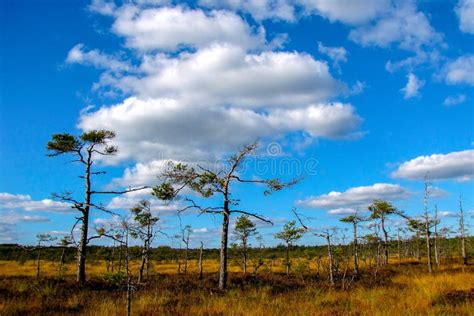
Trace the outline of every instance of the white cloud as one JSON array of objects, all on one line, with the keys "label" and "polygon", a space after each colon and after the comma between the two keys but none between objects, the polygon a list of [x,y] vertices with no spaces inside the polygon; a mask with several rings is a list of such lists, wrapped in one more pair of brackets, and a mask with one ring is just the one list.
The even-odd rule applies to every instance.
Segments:
[{"label": "white cloud", "polygon": [[437,198],[443,198],[448,196],[450,194],[447,191],[437,187],[432,187],[434,186],[430,187],[429,193],[430,197]]},{"label": "white cloud", "polygon": [[333,62],[335,67],[338,67],[341,62],[347,62],[347,57],[348,53],[344,47],[329,47],[325,46],[320,42],[318,42],[318,51],[323,54],[328,56]]},{"label": "white cloud", "polygon": [[94,67],[108,70],[113,71],[130,71],[134,69],[127,61],[123,61],[115,57],[108,55],[104,54],[98,50],[92,50],[86,51],[84,48],[84,44],[81,43],[76,45],[69,51],[66,59],[66,63],[73,64],[75,63],[85,65],[94,66]]},{"label": "white cloud", "polygon": [[[335,97],[348,93],[346,85],[333,78],[326,62],[317,60],[307,53],[276,51],[282,34],[277,35],[275,41],[267,43],[264,26],[253,27],[236,13],[214,8],[223,8],[248,12],[263,19],[276,16],[290,20],[295,8],[306,4],[283,0],[243,1],[220,3],[205,2],[211,10],[181,6],[165,7],[166,3],[135,2],[118,6],[111,2],[96,0],[89,7],[92,11],[111,16],[114,20],[111,30],[124,39],[134,57],[134,63],[94,50],[85,50],[82,43],[71,50],[67,62],[83,64],[105,69],[94,89],[114,93],[119,92],[130,97],[115,105],[103,106],[98,111],[81,113],[78,127],[84,130],[104,128],[116,131],[119,153],[111,163],[131,159],[138,164],[127,169],[121,179],[115,179],[113,185],[154,183],[166,160],[191,162],[203,159],[218,159],[225,153],[261,137],[272,138],[295,132],[304,132],[308,137],[333,139],[354,138],[362,135],[358,129],[362,121],[351,104],[331,102]],[[343,47],[333,48],[321,46],[321,50],[337,63],[347,61],[347,53]],[[363,86],[359,83],[354,91],[361,91]]]},{"label": "white cloud", "polygon": [[345,208],[344,207],[340,208],[330,209],[328,212],[328,214],[335,215],[353,215],[356,213],[356,209],[350,208]]},{"label": "white cloud", "polygon": [[423,180],[427,176],[429,180],[440,180],[455,179],[459,181],[466,181],[474,178],[474,150],[463,150],[465,151],[453,152],[446,154],[435,154],[428,156],[421,156],[402,163],[396,171],[392,172],[392,176],[396,178],[400,178],[416,180]]},{"label": "white cloud", "polygon": [[4,223],[5,222],[0,222],[0,241],[3,242],[11,242],[16,240],[17,238],[17,232],[14,224]]},{"label": "white cloud", "polygon": [[368,22],[390,9],[390,0],[359,0],[357,1],[347,0],[247,0],[200,0],[198,4],[210,8],[225,9],[247,13],[251,15],[255,20],[259,21],[268,19],[277,20],[281,20],[289,22],[294,22],[302,16],[316,14],[328,19],[332,22],[338,21],[347,24],[354,25]]},{"label": "white cloud", "polygon": [[105,77],[104,85],[112,85],[120,90],[138,95],[143,98],[169,98],[178,99],[182,102],[208,106],[230,104],[242,107],[299,106],[327,100],[345,91],[345,86],[331,76],[326,63],[314,59],[308,54],[293,52],[272,52],[268,51],[254,54],[248,54],[240,47],[230,45],[216,44],[193,53],[184,52],[173,58],[160,54],[150,57],[145,56],[140,67],[142,74],[135,76],[127,76],[120,78]]},{"label": "white cloud", "polygon": [[105,15],[111,16],[115,14],[116,7],[115,2],[111,1],[103,0],[92,0],[89,6],[88,5],[89,10]]},{"label": "white cloud", "polygon": [[145,100],[130,98],[122,103],[108,107],[104,107],[95,112],[83,113],[78,126],[83,130],[100,129],[113,129],[117,134],[115,141],[119,148],[119,153],[114,157],[117,161],[131,158],[140,162],[156,161],[148,165],[142,164],[127,170],[125,176],[130,180],[131,173],[141,183],[146,183],[153,179],[150,173],[160,170],[164,164],[164,160],[172,159],[186,161],[198,159],[215,159],[220,157],[220,153],[235,149],[260,137],[268,137],[295,131],[305,131],[314,137],[321,137],[333,139],[355,136],[361,120],[351,105],[338,103],[311,105],[305,108],[268,110],[266,114],[247,109],[218,107],[211,108],[185,105],[170,99],[151,99]]},{"label": "white cloud", "polygon": [[290,0],[200,0],[199,4],[206,7],[220,9],[229,9],[229,10],[245,12],[251,14],[255,20],[275,19],[289,21],[295,21],[295,8],[293,4]]},{"label": "white cloud", "polygon": [[67,203],[60,202],[49,199],[45,199],[37,201],[32,200],[31,196],[27,195],[17,194],[12,194],[4,192],[0,194],[0,209],[16,210],[33,211],[43,211],[62,212],[71,210],[71,205]]},{"label": "white cloud", "polygon": [[462,31],[468,33],[474,34],[474,0],[460,0],[457,5],[455,9],[456,14],[457,13],[459,20],[459,26]]},{"label": "white cloud", "polygon": [[189,46],[197,48],[206,47],[213,43],[229,43],[248,48],[255,48],[261,46],[265,43],[265,34],[263,29],[253,29],[239,16],[233,12],[215,10],[208,12],[198,9],[191,9],[180,6],[172,7],[159,7],[143,8],[131,5],[126,5],[117,10],[115,14],[115,21],[112,28],[115,33],[125,37],[127,46],[143,51],[160,50],[173,51],[182,46]]},{"label": "white cloud", "polygon": [[205,233],[209,233],[210,230],[206,227],[202,227],[204,228],[197,228],[192,230],[193,233],[201,234]]},{"label": "white cloud", "polygon": [[443,100],[443,105],[448,106],[452,106],[460,104],[465,102],[467,98],[466,99],[466,95],[462,94],[458,95],[451,95],[445,98],[444,102]]},{"label": "white cloud", "polygon": [[408,80],[406,86],[400,90],[404,93],[404,98],[407,99],[415,97],[420,96],[419,90],[424,86],[425,82],[416,77],[413,73],[409,73],[407,76]]},{"label": "white cloud", "polygon": [[358,43],[364,46],[377,46],[385,48],[393,44],[397,43],[401,49],[413,51],[420,51],[422,46],[430,46],[442,42],[442,35],[438,33],[434,30],[425,14],[418,11],[415,5],[412,1],[400,1],[388,13],[372,24],[362,26],[355,29],[350,32],[349,38]]},{"label": "white cloud", "polygon": [[445,80],[448,84],[463,84],[474,85],[474,55],[470,54],[471,55],[465,55],[460,57],[455,60],[450,62],[445,65],[441,73],[441,75]]},{"label": "white cloud", "polygon": [[311,11],[315,9],[316,13],[328,19],[332,22],[339,21],[346,24],[356,25],[369,22],[384,13],[390,9],[390,0],[360,0],[356,1],[350,0],[298,0],[298,1],[306,11]]},{"label": "white cloud", "polygon": [[446,211],[442,211],[438,212],[438,214],[439,219],[440,218],[453,217],[458,217],[458,214],[454,213],[456,212]]},{"label": "white cloud", "polygon": [[[160,174],[165,170],[168,162],[167,160],[153,160],[146,163],[138,163],[132,167],[128,167],[125,169],[122,177],[113,180],[113,183],[119,186],[130,186],[137,187],[146,185],[151,186],[156,185],[159,179],[156,177]],[[140,197],[143,193],[150,194],[150,190],[144,190],[135,192],[140,192]]]},{"label": "white cloud", "polygon": [[129,210],[133,207],[137,205],[140,201],[144,199],[150,201],[150,206],[151,212],[157,216],[176,215],[178,210],[182,209],[183,207],[177,203],[170,203],[168,204],[151,196],[149,191],[148,194],[140,196],[134,195],[130,195],[126,194],[112,198],[107,205],[107,208],[111,210]]},{"label": "white cloud", "polygon": [[50,220],[48,217],[35,215],[27,215],[21,214],[17,211],[8,211],[7,213],[3,214],[2,215],[2,222],[10,224],[22,223],[26,222],[35,223],[40,223],[49,222]]},{"label": "white cloud", "polygon": [[381,183],[377,183],[370,186],[366,186],[354,187],[342,192],[333,191],[329,193],[299,201],[297,203],[306,207],[332,210],[333,214],[349,209],[355,209],[358,207],[365,207],[377,199],[390,200],[388,201],[407,199],[410,195],[410,191],[396,184]]}]

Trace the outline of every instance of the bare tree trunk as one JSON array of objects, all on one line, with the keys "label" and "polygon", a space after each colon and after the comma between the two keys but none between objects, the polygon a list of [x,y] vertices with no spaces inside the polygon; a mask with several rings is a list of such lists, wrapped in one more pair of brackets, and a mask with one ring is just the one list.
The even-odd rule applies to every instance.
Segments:
[{"label": "bare tree trunk", "polygon": [[83,213],[83,221],[81,229],[81,235],[79,244],[77,250],[77,264],[76,281],[81,284],[85,283],[86,276],[85,272],[86,252],[88,233],[88,218],[89,216],[88,211]]},{"label": "bare tree trunk", "polygon": [[354,239],[353,241],[354,245],[353,249],[354,253],[354,272],[355,274],[359,274],[359,266],[358,249],[357,230],[357,224],[354,220],[353,225]]},{"label": "bare tree trunk", "polygon": [[85,181],[85,203],[82,214],[82,224],[80,241],[78,246],[77,257],[77,268],[76,281],[81,284],[84,284],[86,279],[86,273],[85,269],[86,259],[86,254],[88,238],[88,230],[89,214],[91,198],[91,183],[90,179],[91,157],[91,152],[89,149],[86,163],[86,167],[84,179]]},{"label": "bare tree trunk", "polygon": [[291,266],[290,261],[289,254],[290,244],[291,243],[287,242],[286,253],[286,275],[289,276],[290,272],[290,267],[291,269],[290,264]]},{"label": "bare tree trunk", "polygon": [[461,247],[461,253],[464,267],[465,266],[467,265],[466,243],[465,240],[465,232],[464,215],[464,211],[462,205],[462,198],[460,195],[459,202],[460,213],[459,218],[460,231]]},{"label": "bare tree trunk", "polygon": [[401,264],[401,243],[400,232],[400,228],[398,228],[397,231],[397,245],[398,261],[398,266],[402,265]]},{"label": "bare tree trunk", "polygon": [[36,277],[38,278],[40,277],[40,273],[41,257],[41,245],[39,242],[38,246],[37,259],[37,272]]},{"label": "bare tree trunk", "polygon": [[429,186],[429,184],[426,180],[426,176],[425,179],[425,187],[424,202],[424,206],[425,228],[425,235],[427,251],[427,258],[428,270],[431,275],[432,272],[432,259],[431,246],[430,221],[428,209]]},{"label": "bare tree trunk", "polygon": [[139,285],[143,280],[145,267],[147,265],[148,259],[148,253],[149,249],[148,245],[148,241],[146,240],[144,244],[144,246],[142,250],[142,258],[139,270],[139,274],[138,281]]},{"label": "bare tree trunk", "polygon": [[243,272],[245,276],[247,272],[247,246],[245,241],[243,244]]},{"label": "bare tree trunk", "polygon": [[334,286],[333,267],[333,261],[332,248],[331,244],[330,237],[328,234],[326,237],[328,250],[329,268],[329,277],[330,285],[333,286]]},{"label": "bare tree trunk", "polygon": [[381,221],[381,226],[384,236],[384,243],[383,248],[384,246],[384,265],[387,265],[388,263],[389,256],[388,245],[388,233],[385,228],[385,219],[383,215],[382,214]]},{"label": "bare tree trunk", "polygon": [[431,243],[430,239],[431,239],[429,227],[429,223],[427,221],[426,223],[425,234],[427,250],[427,259],[428,269],[429,273],[432,273],[432,262],[431,247]]},{"label": "bare tree trunk", "polygon": [[188,261],[189,242],[189,239],[186,244],[185,252],[185,256],[184,260],[185,258],[184,267],[184,274],[187,275]]},{"label": "bare tree trunk", "polygon": [[434,231],[434,252],[435,262],[438,268],[440,264],[439,260],[438,243],[438,232],[437,228],[438,224],[438,209],[436,204],[435,206]]},{"label": "bare tree trunk", "polygon": [[129,258],[128,239],[129,231],[128,233],[128,228],[127,226],[126,233],[126,239],[125,248],[126,246],[125,252],[126,250],[125,257],[125,265],[127,277],[127,303],[126,307],[127,311],[127,316],[131,316],[131,308],[132,294],[131,275],[129,267]]},{"label": "bare tree trunk", "polygon": [[114,272],[114,258],[115,254],[116,244],[115,240],[114,240],[111,256],[111,271]]},{"label": "bare tree trunk", "polygon": [[203,276],[203,242],[201,242],[201,244],[199,256],[199,279],[202,280]]},{"label": "bare tree trunk", "polygon": [[220,261],[219,280],[219,289],[222,290],[226,289],[227,285],[227,274],[228,246],[228,235],[230,215],[228,207],[228,203],[227,198],[224,203],[223,218],[221,237]]},{"label": "bare tree trunk", "polygon": [[416,236],[416,241],[415,239],[416,245],[416,258],[419,262],[421,260],[420,247],[420,234],[418,230],[417,229]]},{"label": "bare tree trunk", "polygon": [[66,247],[63,247],[62,253],[61,254],[59,266],[58,273],[58,277],[60,278],[62,277],[62,273],[63,267],[65,260],[65,255]]}]

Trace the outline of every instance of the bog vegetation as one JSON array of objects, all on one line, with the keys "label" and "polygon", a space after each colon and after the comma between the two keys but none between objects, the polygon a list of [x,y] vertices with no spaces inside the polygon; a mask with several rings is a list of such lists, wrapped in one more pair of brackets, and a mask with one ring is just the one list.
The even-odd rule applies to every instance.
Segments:
[{"label": "bog vegetation", "polygon": [[[68,191],[52,194],[56,199],[69,203],[76,212],[76,220],[69,235],[57,240],[49,234],[38,234],[36,246],[0,245],[0,315],[44,314],[137,315],[181,314],[186,315],[263,315],[269,313],[299,315],[361,314],[366,315],[417,314],[471,315],[474,308],[474,269],[470,263],[473,241],[466,233],[465,213],[460,196],[457,215],[458,227],[454,230],[447,228],[439,218],[436,206],[431,211],[429,202],[432,186],[427,175],[420,215],[409,215],[388,201],[374,200],[365,212],[358,211],[341,219],[341,227],[314,228],[314,222],[294,209],[289,210],[288,217],[294,217],[274,237],[282,243],[276,247],[268,247],[259,234],[257,221],[271,224],[271,219],[262,216],[256,210],[240,208],[241,197],[235,196],[235,184],[258,185],[266,196],[298,184],[299,178],[283,181],[279,178],[264,179],[256,175],[242,175],[239,171],[245,161],[255,153],[258,143],[245,146],[224,163],[214,168],[170,162],[153,187],[138,187],[115,191],[101,190],[96,187],[95,178],[105,174],[96,162],[115,154],[119,149],[110,143],[116,135],[111,131],[100,130],[87,132],[79,136],[57,133],[47,145],[49,156],[71,156],[76,163],[83,167],[81,195]],[[179,201],[178,215],[188,211],[214,215],[222,220],[219,249],[211,249],[201,242],[199,247],[193,247],[193,229],[189,225],[182,227],[172,238],[178,241],[179,247],[153,247],[153,242],[164,234],[159,228],[160,219],[152,210],[150,203],[154,198],[169,203]],[[110,225],[90,225],[91,211],[113,213],[99,202],[98,196],[123,194],[149,189],[151,194]],[[298,246],[294,244],[305,235],[319,245]],[[108,239],[113,246],[93,246],[90,241]],[[233,216],[236,225],[230,225]]]}]

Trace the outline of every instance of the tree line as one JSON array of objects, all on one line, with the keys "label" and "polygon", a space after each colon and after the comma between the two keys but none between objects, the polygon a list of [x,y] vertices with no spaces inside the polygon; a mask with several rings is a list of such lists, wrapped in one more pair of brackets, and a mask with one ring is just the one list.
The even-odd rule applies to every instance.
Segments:
[{"label": "tree line", "polygon": [[[64,250],[76,246],[76,281],[82,285],[86,280],[86,265],[90,241],[101,238],[110,238],[115,244],[111,249],[125,249],[123,255],[124,265],[130,285],[131,275],[128,262],[137,256],[131,256],[130,238],[141,240],[138,284],[144,280],[152,251],[151,244],[158,234],[164,233],[155,227],[160,218],[153,216],[149,200],[143,200],[130,210],[132,221],[123,219],[113,227],[95,226],[94,235],[90,235],[90,212],[94,210],[111,213],[103,204],[96,202],[98,196],[109,195],[119,195],[152,188],[151,197],[168,203],[179,200],[185,206],[175,211],[180,214],[192,210],[200,213],[220,216],[222,220],[219,255],[219,290],[227,289],[229,248],[240,258],[243,273],[247,273],[250,251],[260,257],[253,260],[254,274],[265,264],[264,244],[252,248],[249,241],[258,237],[255,221],[261,221],[272,224],[271,220],[261,215],[256,210],[241,208],[241,200],[234,195],[236,183],[263,187],[263,194],[267,196],[295,185],[302,179],[297,178],[286,181],[276,178],[261,179],[255,176],[245,177],[238,172],[245,161],[255,153],[258,146],[256,142],[243,147],[216,170],[197,165],[169,162],[166,169],[159,176],[161,182],[152,187],[144,186],[114,191],[98,190],[95,185],[94,178],[106,172],[97,168],[97,162],[117,153],[118,147],[111,145],[115,132],[104,130],[92,130],[77,136],[65,133],[53,135],[47,145],[48,155],[52,157],[63,155],[73,156],[73,161],[83,167],[83,174],[79,177],[84,181],[82,199],[70,191],[52,194],[56,199],[70,203],[78,215],[68,238],[61,241]],[[338,252],[351,249],[353,276],[359,275],[360,260],[365,260],[375,267],[387,265],[394,245],[399,262],[409,251],[418,258],[425,252],[429,273],[433,270],[433,251],[435,264],[439,264],[441,240],[445,240],[436,208],[433,216],[428,208],[431,185],[425,180],[424,210],[419,216],[409,216],[396,208],[388,201],[376,200],[367,208],[369,216],[362,216],[359,211],[340,220],[352,229],[352,240],[347,239],[345,231],[335,227],[317,228],[311,226],[311,220],[292,210],[296,219],[285,224],[282,230],[273,236],[283,242],[286,273],[290,275],[292,266],[291,253],[295,243],[307,233],[326,241],[325,249],[328,260],[328,280],[333,284],[341,263]],[[179,255],[185,257],[177,260],[179,273],[187,273],[190,250],[191,226],[185,226],[174,238],[179,241]],[[468,262],[464,208],[460,198],[458,215],[459,223],[458,236],[460,255],[465,266]],[[399,217],[409,224],[405,227],[398,226],[395,243],[387,228],[388,222],[392,217]],[[233,233],[234,243],[229,244],[231,217],[238,215]],[[221,201],[214,205],[203,205],[191,197],[198,195],[201,201]],[[357,233],[362,224],[371,233],[361,236]],[[38,236],[38,249],[50,236]],[[202,276],[203,244],[198,251]],[[79,227],[79,240],[75,240],[74,232]],[[421,251],[421,242],[425,243],[425,250]],[[402,247],[410,243],[410,250]],[[349,265],[346,261],[345,274]],[[407,237],[409,231],[414,237]],[[38,263],[41,254],[38,250]]]}]

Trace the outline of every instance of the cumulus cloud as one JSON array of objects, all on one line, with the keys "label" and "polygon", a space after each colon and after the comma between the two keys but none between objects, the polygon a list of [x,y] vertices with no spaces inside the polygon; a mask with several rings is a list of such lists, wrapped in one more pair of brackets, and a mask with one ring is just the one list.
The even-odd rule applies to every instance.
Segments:
[{"label": "cumulus cloud", "polygon": [[251,14],[253,18],[259,21],[267,19],[274,19],[288,21],[293,21],[296,19],[295,12],[295,5],[289,0],[213,0],[200,0],[199,4],[208,8],[225,9],[236,11],[239,11]]},{"label": "cumulus cloud", "polygon": [[464,181],[471,180],[474,176],[474,150],[465,150],[463,151],[453,152],[446,154],[435,154],[428,156],[421,156],[405,162],[400,165],[398,169],[391,173],[394,178],[401,178],[415,180],[423,180],[426,176],[431,180],[443,180],[454,179],[460,181]]},{"label": "cumulus cloud", "polygon": [[318,42],[318,51],[323,54],[326,55],[332,60],[335,67],[338,67],[341,62],[347,62],[347,57],[348,53],[344,47],[329,47],[325,46],[320,42]]},{"label": "cumulus cloud", "polygon": [[217,159],[220,152],[237,148],[243,144],[251,142],[260,137],[267,137],[294,131],[305,131],[314,137],[337,138],[350,137],[355,135],[361,120],[351,105],[339,103],[309,105],[305,108],[268,110],[267,113],[238,108],[188,106],[171,99],[145,99],[129,98],[122,103],[108,107],[104,107],[95,112],[83,113],[78,126],[83,130],[100,129],[112,129],[117,132],[116,143],[119,147],[119,153],[113,158],[120,160],[131,158],[141,162],[157,161],[148,165],[137,165],[134,170],[129,169],[125,175],[131,180],[129,176],[133,173],[143,183],[153,180],[150,175],[150,171],[156,171],[165,166],[163,160]]},{"label": "cumulus cloud", "polygon": [[297,203],[304,206],[312,208],[317,208],[329,210],[333,214],[347,214],[349,210],[353,210],[359,207],[364,208],[376,199],[391,200],[401,200],[406,199],[411,195],[410,191],[397,184],[377,183],[370,186],[366,186],[354,187],[342,192],[333,191],[329,193],[299,201]]},{"label": "cumulus cloud", "polygon": [[467,100],[466,95],[462,94],[458,95],[451,95],[445,98],[444,102],[443,100],[443,105],[448,106],[452,106],[464,103]]},{"label": "cumulus cloud", "polygon": [[71,210],[71,205],[67,203],[62,202],[54,201],[50,199],[37,200],[33,200],[30,195],[14,194],[3,192],[0,195],[0,209],[16,210],[33,211],[43,211],[62,212]]},{"label": "cumulus cloud", "polygon": [[17,232],[14,224],[0,222],[0,241],[3,242],[11,242],[17,239]]},{"label": "cumulus cloud", "polygon": [[[289,52],[275,49],[279,41],[268,43],[264,27],[251,25],[239,15],[226,9],[249,12],[263,19],[276,15],[290,20],[296,6],[305,4],[284,0],[215,2],[201,1],[208,9],[193,8],[146,2],[119,5],[101,0],[94,0],[89,9],[113,18],[112,31],[124,39],[134,63],[127,69],[120,58],[115,58],[96,50],[86,50],[82,44],[71,49],[67,62],[83,64],[105,69],[93,89],[122,93],[128,97],[124,101],[113,105],[105,105],[95,111],[82,111],[78,125],[81,130],[110,129],[117,132],[116,144],[119,148],[119,154],[110,163],[131,159],[138,164],[125,170],[123,177],[114,181],[115,185],[154,183],[165,161],[170,160],[191,162],[204,159],[214,160],[242,145],[261,137],[272,138],[295,132],[302,132],[309,137],[330,139],[355,138],[363,134],[358,130],[362,120],[352,105],[333,101],[337,96],[349,94],[347,86],[333,77],[326,62],[318,60],[309,54],[293,51]],[[347,53],[343,47],[333,48],[322,45],[320,50],[337,63],[347,60]],[[362,91],[362,85],[358,85],[355,90]]]},{"label": "cumulus cloud", "polygon": [[462,31],[468,33],[474,34],[474,0],[460,0],[457,5],[455,9],[455,11],[459,19],[459,26]]},{"label": "cumulus cloud", "polygon": [[50,222],[50,220],[48,217],[36,215],[26,215],[18,213],[18,211],[11,211],[4,214],[2,214],[2,221],[5,223],[11,224],[22,223],[39,223]]},{"label": "cumulus cloud", "polygon": [[440,218],[444,218],[448,217],[453,218],[458,217],[458,214],[454,212],[450,211],[442,211],[438,212],[438,214],[439,219]]},{"label": "cumulus cloud", "polygon": [[204,228],[197,228],[192,230],[193,233],[202,234],[208,233],[211,231],[206,227],[202,227]]},{"label": "cumulus cloud", "polygon": [[277,20],[281,20],[289,22],[294,22],[302,16],[315,14],[327,19],[332,22],[340,22],[351,25],[355,25],[368,22],[390,9],[390,0],[360,0],[356,1],[346,0],[260,0],[200,0],[199,4],[209,8],[226,9],[250,14],[255,20],[259,21],[268,19]]},{"label": "cumulus cloud", "polygon": [[445,80],[449,84],[463,84],[474,85],[474,55],[471,54],[462,56],[453,61],[448,62],[444,67],[441,73],[441,75]]},{"label": "cumulus cloud", "polygon": [[277,52],[267,51],[259,53],[248,53],[241,47],[224,44],[216,44],[193,53],[182,52],[178,57],[171,57],[162,54],[158,54],[151,57],[145,57],[140,67],[141,73],[136,76],[131,75],[119,78],[106,77],[104,85],[111,85],[125,92],[135,94],[143,98],[169,98],[178,99],[182,102],[197,104],[215,105],[230,104],[242,107],[296,106],[304,105],[329,99],[345,91],[345,86],[331,76],[326,63],[316,60],[307,54],[294,52]]},{"label": "cumulus cloud", "polygon": [[144,8],[128,5],[116,10],[115,19],[112,29],[116,34],[125,37],[127,46],[143,51],[157,50],[173,51],[181,46],[199,48],[206,47],[215,42],[232,44],[248,48],[257,48],[265,43],[265,35],[263,29],[253,29],[238,15],[230,11],[216,10],[206,12],[200,9],[191,9],[180,6],[172,7],[158,7]]},{"label": "cumulus cloud", "polygon": [[410,1],[402,1],[387,14],[374,24],[361,26],[352,31],[349,36],[352,40],[364,46],[372,46],[387,47],[392,44],[398,43],[399,47],[406,50],[415,51],[419,51],[422,46],[431,46],[442,41],[442,36],[434,30],[425,14],[421,12],[417,11],[415,4]]},{"label": "cumulus cloud", "polygon": [[389,10],[391,6],[389,0],[360,0],[356,1],[348,0],[333,0],[329,1],[325,0],[298,0],[298,1],[306,11],[314,11],[318,14],[326,18],[332,22],[338,21],[346,24],[355,25],[369,22]]},{"label": "cumulus cloud", "polygon": [[333,215],[354,215],[357,211],[356,209],[352,208],[347,208],[341,207],[343,208],[337,208],[328,210],[328,214]]},{"label": "cumulus cloud", "polygon": [[413,73],[409,73],[407,76],[408,80],[406,86],[400,90],[404,93],[404,98],[407,99],[415,97],[420,96],[419,90],[424,86],[425,82],[417,77]]},{"label": "cumulus cloud", "polygon": [[114,210],[129,210],[133,207],[137,205],[140,201],[144,199],[150,201],[150,208],[151,212],[158,216],[176,215],[178,210],[182,209],[182,206],[177,203],[166,203],[151,196],[151,190],[144,190],[139,194],[132,194],[128,193],[120,196],[113,197],[107,205],[107,209]]},{"label": "cumulus cloud", "polygon": [[123,61],[113,56],[107,55],[103,53],[96,49],[87,51],[84,46],[85,45],[81,43],[76,45],[69,51],[66,59],[66,63],[73,64],[75,63],[85,65],[91,66],[112,71],[131,71],[133,68],[131,64],[127,61]]}]

